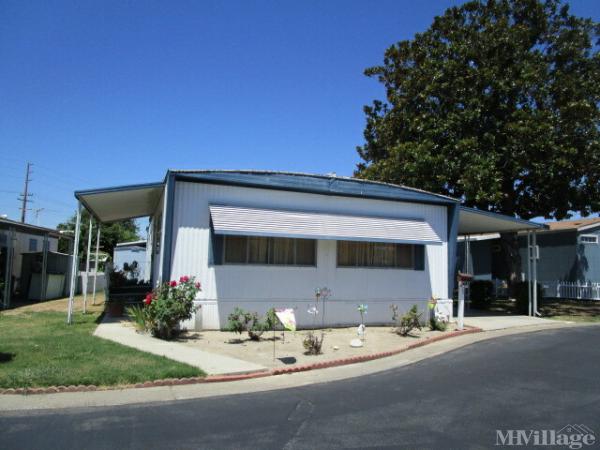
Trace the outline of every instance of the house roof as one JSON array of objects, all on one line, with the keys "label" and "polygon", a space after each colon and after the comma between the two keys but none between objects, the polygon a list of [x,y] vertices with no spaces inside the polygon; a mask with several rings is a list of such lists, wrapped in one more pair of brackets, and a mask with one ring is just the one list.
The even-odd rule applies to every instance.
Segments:
[{"label": "house roof", "polygon": [[58,238],[62,236],[59,230],[50,228],[42,227],[26,223],[16,221],[6,218],[0,218],[0,229],[7,229],[11,227],[14,227],[16,231],[38,235],[43,235],[48,234],[52,237]]},{"label": "house roof", "polygon": [[[75,195],[98,220],[105,222],[152,215],[166,186],[168,191],[169,180],[208,183],[329,195],[432,204],[450,206],[459,204],[459,200],[446,196],[406,186],[329,174],[321,175],[292,172],[249,170],[168,170],[163,182],[138,185],[121,186],[81,191],[77,191]],[[461,206],[459,213],[459,234],[475,234],[506,231],[516,231],[546,227],[543,225],[512,217]]]},{"label": "house roof", "polygon": [[249,187],[278,189],[311,193],[394,200],[399,200],[438,204],[454,204],[460,201],[444,195],[432,193],[427,191],[402,185],[329,174],[325,175],[294,172],[250,170],[168,170],[180,180],[199,181],[213,183],[237,185]]},{"label": "house roof", "polygon": [[595,218],[589,218],[585,219],[583,218],[572,220],[559,221],[546,223],[550,231],[574,230],[578,230],[586,228],[597,225],[600,226],[600,216]]}]

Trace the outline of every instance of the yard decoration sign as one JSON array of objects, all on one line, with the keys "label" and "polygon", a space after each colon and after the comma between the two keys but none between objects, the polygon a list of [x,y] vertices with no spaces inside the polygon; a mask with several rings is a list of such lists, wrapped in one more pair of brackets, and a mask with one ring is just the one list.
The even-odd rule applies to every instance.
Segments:
[{"label": "yard decoration sign", "polygon": [[290,308],[285,309],[276,309],[275,314],[286,330],[296,332],[296,320],[294,310]]}]

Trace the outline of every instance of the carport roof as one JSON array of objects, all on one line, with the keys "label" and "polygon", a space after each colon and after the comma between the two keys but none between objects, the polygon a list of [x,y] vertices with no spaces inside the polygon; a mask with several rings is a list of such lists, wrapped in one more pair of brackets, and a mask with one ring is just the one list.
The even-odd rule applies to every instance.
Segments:
[{"label": "carport roof", "polygon": [[469,235],[491,233],[543,230],[547,228],[546,225],[526,220],[492,212],[484,211],[464,206],[461,206],[459,212],[459,218],[458,235]]},{"label": "carport roof", "polygon": [[96,219],[103,223],[148,216],[153,214],[160,199],[164,188],[164,182],[154,183],[142,184],[76,191],[75,196]]}]

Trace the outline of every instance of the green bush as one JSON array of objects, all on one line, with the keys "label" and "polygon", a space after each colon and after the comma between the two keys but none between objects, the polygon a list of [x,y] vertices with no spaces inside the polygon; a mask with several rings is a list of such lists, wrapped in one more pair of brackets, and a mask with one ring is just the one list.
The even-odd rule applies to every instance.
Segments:
[{"label": "green bush", "polygon": [[138,305],[134,305],[136,306],[127,307],[126,310],[127,315],[133,320],[135,327],[138,331],[143,331],[147,329],[146,312],[145,308]]},{"label": "green bush", "polygon": [[422,313],[419,313],[417,305],[413,305],[408,312],[401,316],[399,316],[398,309],[397,305],[391,305],[392,313],[392,319],[395,324],[395,332],[402,336],[407,336],[415,329],[421,330],[421,319]]},{"label": "green bush", "polygon": [[[529,310],[528,287],[528,281],[523,281],[515,284],[514,289],[514,294],[516,302],[516,312],[520,314],[528,314]],[[542,289],[540,284],[538,282],[537,287],[537,292],[538,304],[542,297]]]},{"label": "green bush", "polygon": [[236,307],[232,313],[228,317],[228,322],[225,328],[226,331],[234,332],[240,334],[247,332],[251,340],[260,340],[261,335],[266,331],[273,330],[278,322],[274,308],[269,309],[263,318],[259,317],[258,313],[245,311],[242,308]]},{"label": "green bush", "polygon": [[470,298],[470,305],[475,308],[482,309],[488,308],[491,301],[493,290],[493,283],[488,280],[477,280],[471,282],[469,290]]},{"label": "green bush", "polygon": [[200,283],[195,283],[193,277],[182,276],[179,282],[173,281],[164,283],[146,296],[144,311],[145,327],[150,330],[155,337],[168,340],[173,338],[178,330],[178,326],[181,321],[190,319],[194,311],[193,301],[197,293],[200,289]]},{"label": "green bush", "polygon": [[447,327],[447,323],[441,320],[436,319],[435,317],[431,317],[430,320],[429,324],[431,331],[446,331]]}]

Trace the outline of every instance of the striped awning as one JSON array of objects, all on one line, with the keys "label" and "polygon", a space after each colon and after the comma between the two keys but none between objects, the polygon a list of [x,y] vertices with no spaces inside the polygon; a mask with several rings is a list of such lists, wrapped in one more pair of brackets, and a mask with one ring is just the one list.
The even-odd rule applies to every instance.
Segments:
[{"label": "striped awning", "polygon": [[301,238],[333,240],[341,240],[427,244],[441,244],[441,240],[430,224],[422,220],[410,219],[334,214],[319,212],[310,212],[223,205],[209,205],[213,229],[216,234]]}]

